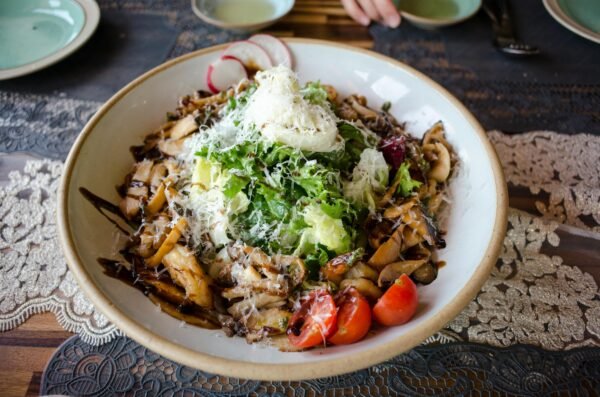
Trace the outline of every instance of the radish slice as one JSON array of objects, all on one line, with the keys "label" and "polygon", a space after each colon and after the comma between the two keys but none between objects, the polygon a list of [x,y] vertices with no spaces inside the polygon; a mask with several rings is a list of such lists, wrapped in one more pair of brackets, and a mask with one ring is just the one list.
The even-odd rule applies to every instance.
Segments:
[{"label": "radish slice", "polygon": [[257,44],[249,41],[238,41],[229,46],[222,54],[222,59],[236,59],[249,69],[265,70],[271,68],[273,65],[269,56],[265,50]]},{"label": "radish slice", "polygon": [[279,39],[273,36],[265,34],[257,34],[250,37],[249,41],[257,44],[263,48],[269,55],[275,65],[283,65],[289,68],[293,68],[293,59],[290,51],[287,45]]},{"label": "radish slice", "polygon": [[210,65],[208,69],[206,81],[209,88],[215,94],[237,83],[248,76],[243,64],[239,60],[232,58],[220,59]]}]

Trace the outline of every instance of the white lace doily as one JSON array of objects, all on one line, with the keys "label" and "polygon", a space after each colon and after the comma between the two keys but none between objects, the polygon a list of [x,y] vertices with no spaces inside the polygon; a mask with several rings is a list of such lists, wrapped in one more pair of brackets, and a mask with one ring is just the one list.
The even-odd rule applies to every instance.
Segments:
[{"label": "white lace doily", "polygon": [[55,313],[58,321],[66,330],[78,333],[87,343],[98,344],[108,342],[118,334],[117,328],[106,320],[84,296],[68,269],[58,239],[56,225],[56,195],[63,166],[62,162],[46,160],[29,160],[22,171],[12,171],[9,175],[9,183],[0,190],[0,331],[9,330],[19,325],[33,314],[48,311]]},{"label": "white lace doily", "polygon": [[[443,330],[427,341],[463,340],[501,346],[519,343],[528,343],[552,350],[567,349],[584,345],[600,346],[600,292],[593,277],[576,267],[577,263],[564,264],[562,257],[543,254],[544,246],[560,247],[560,240],[556,232],[563,222],[596,235],[600,228],[600,137],[582,134],[569,136],[546,132],[507,135],[494,131],[489,135],[497,150],[503,164],[507,180],[510,184],[528,188],[532,194],[540,196],[535,205],[542,217],[511,209],[509,213],[509,227],[500,258],[490,277],[475,300]],[[33,160],[28,162],[23,170],[11,172],[9,183],[0,190],[0,331],[15,328],[35,312],[52,311],[64,328],[77,333],[89,344],[103,344],[119,334],[118,329],[104,318],[82,294],[67,268],[58,242],[55,225],[56,193],[62,168],[61,161]]]}]

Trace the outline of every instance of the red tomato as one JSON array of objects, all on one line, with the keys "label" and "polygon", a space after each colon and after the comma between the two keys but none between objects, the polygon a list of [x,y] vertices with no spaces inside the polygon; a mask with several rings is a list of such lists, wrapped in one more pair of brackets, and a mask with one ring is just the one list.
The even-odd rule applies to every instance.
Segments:
[{"label": "red tomato", "polygon": [[369,330],[372,322],[371,310],[368,301],[354,288],[349,288],[341,293],[336,301],[339,308],[337,316],[337,331],[327,341],[333,344],[338,345],[355,343],[365,337]]},{"label": "red tomato", "polygon": [[324,342],[336,329],[336,325],[337,309],[332,296],[326,290],[321,290],[312,292],[297,311],[292,315],[287,330],[288,339],[296,347],[306,348],[314,346]]},{"label": "red tomato", "polygon": [[373,309],[373,314],[377,322],[383,325],[390,326],[404,324],[412,318],[416,310],[418,301],[417,289],[415,284],[406,274],[402,274],[388,289],[378,300]]}]

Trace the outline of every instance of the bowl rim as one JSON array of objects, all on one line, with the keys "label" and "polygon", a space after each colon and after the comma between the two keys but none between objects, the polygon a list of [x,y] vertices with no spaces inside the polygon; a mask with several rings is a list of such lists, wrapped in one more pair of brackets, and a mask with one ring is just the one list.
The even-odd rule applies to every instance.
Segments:
[{"label": "bowl rim", "polygon": [[140,76],[121,89],[102,106],[85,126],[75,142],[67,158],[58,194],[57,223],[61,245],[69,267],[85,294],[102,313],[124,333],[139,343],[170,359],[188,366],[224,376],[270,381],[299,380],[327,377],[351,372],[371,366],[389,359],[412,348],[436,332],[457,315],[476,295],[487,278],[498,257],[506,233],[508,202],[507,187],[500,162],[494,148],[482,127],[462,103],[441,86],[420,72],[396,60],[374,52],[343,44],[322,40],[299,38],[292,38],[284,40],[291,43],[333,46],[364,55],[371,56],[400,68],[423,81],[439,92],[455,106],[472,127],[482,143],[490,159],[497,196],[496,213],[492,234],[484,255],[463,289],[441,309],[437,315],[427,320],[388,343],[348,356],[344,360],[330,359],[313,363],[273,364],[238,361],[191,350],[154,333],[126,315],[96,286],[76,250],[69,222],[68,211],[69,197],[66,193],[83,144],[105,114],[122,98],[147,79],[179,63],[198,56],[224,50],[230,43],[210,47],[189,53],[164,63]]},{"label": "bowl rim", "polygon": [[264,27],[275,23],[285,16],[291,11],[295,4],[295,0],[286,0],[289,2],[289,6],[284,12],[279,15],[274,14],[268,18],[258,22],[237,23],[224,21],[220,19],[214,18],[201,10],[198,6],[198,0],[190,0],[193,13],[202,20],[207,23],[221,28],[237,30],[252,29],[259,27]]}]

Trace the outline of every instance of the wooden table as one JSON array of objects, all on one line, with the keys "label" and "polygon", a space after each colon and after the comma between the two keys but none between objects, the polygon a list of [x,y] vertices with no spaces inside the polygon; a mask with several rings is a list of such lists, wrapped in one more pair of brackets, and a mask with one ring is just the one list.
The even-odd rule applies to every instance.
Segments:
[{"label": "wooden table", "polygon": [[36,314],[17,328],[0,334],[0,396],[38,396],[41,377],[46,364],[57,347],[73,334],[64,330],[58,323],[53,313]]}]

